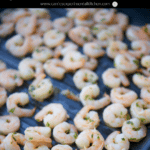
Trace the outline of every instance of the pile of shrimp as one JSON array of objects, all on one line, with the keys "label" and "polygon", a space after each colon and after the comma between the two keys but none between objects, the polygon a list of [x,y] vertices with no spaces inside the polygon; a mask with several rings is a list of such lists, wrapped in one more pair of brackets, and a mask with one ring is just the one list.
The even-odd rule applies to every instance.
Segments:
[{"label": "pile of shrimp", "polygon": [[[17,8],[15,9],[6,9],[1,13],[0,38],[7,38],[5,47],[9,54],[20,59],[17,69],[7,68],[7,64],[4,60],[0,60],[0,107],[6,107],[8,114],[0,117],[0,150],[20,150],[22,145],[25,150],[73,150],[73,143],[81,150],[101,150],[104,148],[108,150],[128,150],[133,142],[138,142],[147,136],[147,124],[150,123],[150,28],[150,24],[146,24],[142,26],[129,25],[129,18],[126,14],[118,12],[116,9],[96,8],[67,8],[66,16],[52,20],[49,10],[45,8]],[[80,92],[76,95],[68,89],[65,89],[60,93],[68,99],[75,100],[75,103],[81,103],[82,107],[73,118],[73,123],[66,122],[70,117],[64,106],[60,103],[50,103],[44,106],[37,113],[36,106],[33,108],[24,108],[25,104],[29,106],[32,101],[37,101],[41,104],[46,100],[51,98],[55,90],[55,86],[51,79],[63,80],[68,72],[73,75],[72,79],[75,88]],[[99,60],[105,56],[109,57],[112,61],[115,67],[106,69],[100,77],[95,71],[98,66],[100,67]],[[43,125],[39,125],[26,128],[23,134],[19,132],[22,117],[32,117],[36,122],[43,122]],[[101,108],[103,111],[102,117],[106,126],[113,129],[111,134],[105,139],[97,128],[101,125],[101,120],[98,112]],[[130,82],[128,75],[132,75],[132,81],[141,91],[139,99],[137,93],[129,88]],[[103,92],[104,94],[100,96],[99,78],[104,86],[110,89],[110,93]],[[24,85],[29,80],[28,92],[17,92],[16,89]],[[130,50],[127,44],[123,41],[125,35],[132,45]],[[53,145],[53,139],[57,144]],[[70,41],[65,40],[68,36]],[[82,47],[83,51],[78,50]],[[118,127],[120,131],[116,130]]]}]

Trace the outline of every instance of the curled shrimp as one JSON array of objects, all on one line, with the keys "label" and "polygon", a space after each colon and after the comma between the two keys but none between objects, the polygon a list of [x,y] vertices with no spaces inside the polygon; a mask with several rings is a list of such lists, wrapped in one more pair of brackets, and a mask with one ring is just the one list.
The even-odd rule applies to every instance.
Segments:
[{"label": "curled shrimp", "polygon": [[68,146],[70,145],[64,145],[58,144],[54,146],[53,146],[51,150],[73,150],[72,147]]},{"label": "curled shrimp", "polygon": [[24,80],[29,80],[39,75],[40,73],[41,75],[44,71],[42,63],[34,59],[27,57],[20,61],[18,68],[21,76]]},{"label": "curled shrimp", "polygon": [[97,84],[92,84],[94,85],[88,85],[84,87],[80,93],[79,97],[81,102],[84,106],[87,105],[91,105],[95,107],[94,110],[98,110],[108,105],[109,103],[110,105],[110,98],[108,94],[107,96],[106,92],[103,97],[97,100],[94,100],[94,98],[95,98],[100,94],[100,90]]},{"label": "curled shrimp", "polygon": [[64,33],[59,31],[55,29],[50,29],[52,30],[48,30],[48,31],[44,33],[43,38],[44,44],[49,47],[52,48],[53,48],[62,44],[64,41],[66,37]]},{"label": "curled shrimp", "polygon": [[113,103],[120,103],[125,107],[130,107],[133,102],[136,101],[136,100],[138,97],[137,93],[132,90],[122,87],[117,87],[119,88],[114,88],[112,89],[110,94],[110,98]]},{"label": "curled shrimp", "polygon": [[130,83],[127,77],[124,72],[114,68],[110,68],[106,70],[102,75],[103,83],[107,86],[111,88],[119,87],[122,83],[123,85],[124,86],[129,86],[130,84]]},{"label": "curled shrimp", "polygon": [[11,34],[11,32],[12,34],[15,28],[14,27],[14,23],[4,23],[0,25],[0,37],[4,38]]},{"label": "curled shrimp", "polygon": [[45,46],[40,46],[36,48],[35,48],[32,54],[32,58],[39,61],[43,63],[47,61],[45,60],[47,60],[53,57],[54,54],[52,50]]},{"label": "curled shrimp", "polygon": [[79,131],[82,131],[88,129],[93,129],[99,126],[100,120],[97,112],[96,111],[92,111],[90,110],[95,109],[95,107],[90,105],[87,105],[83,107],[76,115],[74,119],[74,123],[76,127]]},{"label": "curled shrimp", "polygon": [[1,60],[0,61],[0,72],[1,72],[7,69],[6,63]]},{"label": "curled shrimp", "polygon": [[7,40],[5,46],[6,48],[13,56],[18,57],[23,57],[29,53],[30,51],[31,43],[30,39],[31,41],[30,37],[28,37],[22,38],[24,37],[20,34],[17,34]]},{"label": "curled shrimp", "polygon": [[1,107],[6,103],[7,97],[7,91],[4,89],[6,88],[0,87],[0,107]]},{"label": "curled shrimp", "polygon": [[121,41],[110,41],[108,47],[106,49],[107,56],[112,59],[113,59],[122,51],[127,51],[127,44]]},{"label": "curled shrimp", "polygon": [[147,129],[145,125],[141,124],[140,120],[136,118],[133,118],[124,122],[122,127],[122,131],[125,136],[126,137],[127,137],[129,141],[134,142],[138,142],[143,139],[146,135],[147,133]]},{"label": "curled shrimp", "polygon": [[53,21],[53,27],[59,31],[65,33],[66,33],[72,28],[74,24],[72,19],[70,18],[64,17],[60,17],[62,18],[58,18]]},{"label": "curled shrimp", "polygon": [[122,71],[126,74],[128,74],[135,73],[137,70],[139,66],[139,62],[135,57],[131,55],[127,52],[128,53],[124,52],[126,53],[119,54],[115,57],[114,62],[115,68],[117,68],[117,69]]},{"label": "curled shrimp", "polygon": [[0,133],[6,135],[12,132],[15,132],[19,130],[20,126],[20,121],[19,117],[10,115],[3,115],[5,116],[0,116]]},{"label": "curled shrimp", "polygon": [[[75,142],[78,148],[80,148],[80,150],[85,150],[83,149],[90,150],[94,150],[92,149],[97,150],[102,150],[104,146],[104,139],[100,132],[98,130],[94,129],[87,129],[83,131],[78,135],[78,136]],[[89,145],[92,144],[91,146]]]},{"label": "curled shrimp", "polygon": [[66,71],[71,72],[76,71],[78,69],[83,67],[85,63],[84,55],[80,52],[76,51],[72,51],[70,52],[69,52],[64,56],[62,60],[63,66],[66,70]]},{"label": "curled shrimp", "polygon": [[73,77],[73,80],[76,87],[81,90],[83,88],[88,85],[90,85],[96,83],[98,80],[98,76],[95,72],[88,69],[80,69],[77,71],[76,72]]},{"label": "curled shrimp", "polygon": [[58,103],[59,104],[52,103],[50,104],[49,104],[42,108],[42,110],[38,112],[35,116],[35,120],[39,121],[38,122],[43,120],[45,126],[53,128],[57,125],[64,121],[66,121],[69,117],[66,110],[64,109],[63,105]]},{"label": "curled shrimp", "polygon": [[83,46],[83,50],[84,54],[85,54],[90,57],[95,58],[102,57],[105,53],[105,52],[100,45],[101,44],[99,44],[95,42],[87,42],[89,43],[85,43]]},{"label": "curled shrimp", "polygon": [[62,60],[55,58],[51,59],[50,59],[45,62],[43,66],[46,73],[53,78],[60,80],[64,78],[66,71],[67,70],[63,67]]},{"label": "curled shrimp", "polygon": [[29,103],[29,98],[27,93],[22,92],[18,93],[17,92],[12,94],[8,97],[6,104],[7,106],[7,111],[12,115],[14,115],[20,117],[29,117],[33,116],[34,113],[36,108],[31,109],[27,109],[18,107],[18,105],[24,106],[25,105]]},{"label": "curled shrimp", "polygon": [[114,103],[116,104],[112,104],[110,105],[105,108],[103,113],[103,117],[105,124],[109,126],[110,127],[115,128],[122,127],[122,126],[124,122],[125,121],[129,118],[129,114],[128,113],[127,108],[125,108],[122,104],[118,103]]},{"label": "curled shrimp", "polygon": [[147,87],[143,87],[141,90],[140,96],[145,102],[149,104],[150,102],[150,87],[145,88]]},{"label": "curled shrimp", "polygon": [[30,142],[36,145],[37,146],[44,145],[50,148],[52,147],[52,141],[50,137],[51,135],[51,128],[47,127],[37,126],[33,127],[30,127],[26,128],[25,132],[24,130],[25,135],[25,139]]},{"label": "curled shrimp", "polygon": [[83,26],[78,26],[76,27],[75,27],[69,30],[68,35],[71,40],[80,46],[83,46],[84,44],[93,40],[93,37],[90,31],[90,28]]},{"label": "curled shrimp", "polygon": [[23,79],[22,79],[20,74],[17,70],[13,69],[9,69],[2,71],[0,74],[0,85],[10,92],[11,92],[17,87],[21,86],[23,83]]},{"label": "curled shrimp", "polygon": [[76,139],[77,135],[78,137],[78,132],[75,126],[71,124],[66,122],[63,122],[54,127],[53,132],[53,136],[56,142],[63,144],[67,144],[70,145],[74,143]]},{"label": "curled shrimp", "polygon": [[130,110],[132,117],[137,118],[142,122],[140,123],[146,124],[150,123],[150,119],[149,115],[150,111],[150,105],[146,102],[141,99],[138,99],[132,103],[130,109]]},{"label": "curled shrimp", "polygon": [[49,97],[53,94],[53,85],[50,79],[44,77],[47,75],[43,74],[39,74],[41,75],[38,75],[34,81],[29,85],[29,89],[28,90],[32,98],[38,101],[43,102],[44,100],[45,99]]},{"label": "curled shrimp", "polygon": [[105,141],[105,148],[108,150],[129,150],[130,144],[128,140],[128,138],[126,138],[124,134],[119,131],[115,131],[113,132],[109,135],[108,136]]}]

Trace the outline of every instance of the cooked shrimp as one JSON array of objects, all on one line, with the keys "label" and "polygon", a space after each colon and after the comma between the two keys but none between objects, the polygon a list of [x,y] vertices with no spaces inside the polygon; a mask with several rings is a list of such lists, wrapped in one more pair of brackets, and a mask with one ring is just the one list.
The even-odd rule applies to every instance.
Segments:
[{"label": "cooked shrimp", "polygon": [[0,61],[0,72],[1,72],[7,69],[6,63],[1,60]]},{"label": "cooked shrimp", "polygon": [[21,86],[23,83],[23,81],[20,74],[17,70],[13,69],[9,69],[5,70],[1,72],[0,73],[0,85],[10,92],[11,92],[17,87]]},{"label": "cooked shrimp", "polygon": [[64,33],[59,31],[55,29],[52,29],[44,33],[43,37],[44,43],[45,45],[51,48],[53,48],[62,44],[64,41],[66,37]]},{"label": "cooked shrimp", "polygon": [[142,122],[140,123],[146,124],[150,123],[150,115],[149,117],[150,111],[150,105],[146,102],[141,99],[138,99],[134,102],[133,102],[130,108],[130,110],[132,117],[137,118]]},{"label": "cooked shrimp", "polygon": [[124,86],[129,86],[130,84],[130,83],[127,77],[124,72],[121,71],[117,69],[113,68],[108,68],[102,75],[103,83],[107,86],[111,88],[119,87],[122,83],[123,85]]},{"label": "cooked shrimp", "polygon": [[[82,131],[78,136],[75,142],[78,148],[80,148],[80,150],[85,150],[83,149],[90,150],[102,150],[104,146],[104,139],[100,132],[98,130],[94,129],[89,129]],[[92,144],[91,146],[89,145]]]},{"label": "cooked shrimp", "polygon": [[32,54],[33,59],[37,60],[43,63],[47,61],[45,60],[49,60],[48,59],[53,57],[54,54],[52,50],[45,46],[40,46],[36,48],[35,48]]},{"label": "cooked shrimp", "polygon": [[54,127],[53,132],[53,136],[56,142],[63,144],[67,144],[70,145],[74,143],[77,136],[78,136],[78,132],[75,126],[66,122],[63,122],[59,124]]},{"label": "cooked shrimp", "polygon": [[76,27],[75,27],[69,30],[68,35],[71,40],[80,46],[83,46],[84,44],[93,40],[93,37],[90,31],[90,28],[82,26],[78,26]]},{"label": "cooked shrimp", "polygon": [[78,69],[83,67],[85,63],[84,55],[80,52],[76,51],[73,51],[69,52],[64,56],[62,61],[63,65],[64,68],[69,72],[76,71]]},{"label": "cooked shrimp", "polygon": [[30,16],[26,17],[25,17],[18,20],[15,27],[15,31],[19,34],[24,35],[22,36],[27,36],[33,34],[36,30],[36,25],[37,19],[35,15]]},{"label": "cooked shrimp", "polygon": [[62,18],[57,18],[53,21],[53,25],[54,29],[56,29],[61,32],[65,33],[69,33],[67,32],[72,28],[74,24],[72,19],[70,18],[64,17],[60,17]]},{"label": "cooked shrimp", "polygon": [[108,150],[129,150],[130,144],[130,143],[123,133],[122,133],[119,131],[115,131],[113,132],[106,138],[105,143],[105,148]]},{"label": "cooked shrimp", "polygon": [[141,27],[133,25],[131,25],[127,28],[126,33],[126,38],[127,36],[128,40],[133,41],[140,40],[144,40],[148,41],[149,39],[148,35],[147,34]]},{"label": "cooked shrimp", "polygon": [[68,146],[70,145],[64,145],[58,144],[54,146],[53,146],[51,150],[73,150],[72,147]]},{"label": "cooked shrimp", "polygon": [[32,98],[38,101],[43,102],[44,100],[45,99],[49,97],[53,94],[53,85],[50,79],[49,78],[45,78],[46,75],[45,74],[41,74],[39,75],[38,75],[34,81],[29,85],[29,89],[28,90]]},{"label": "cooked shrimp", "polygon": [[7,40],[5,46],[6,48],[13,56],[18,57],[23,57],[30,52],[31,45],[31,41],[30,37],[27,37],[23,38],[23,36],[19,34],[17,34]]},{"label": "cooked shrimp", "polygon": [[110,41],[108,47],[106,49],[107,56],[112,59],[113,59],[122,51],[127,51],[127,44],[121,41]]},{"label": "cooked shrimp", "polygon": [[45,62],[43,66],[46,73],[53,78],[60,80],[64,78],[66,71],[63,66],[62,61],[62,60],[55,58],[51,59],[50,59]]},{"label": "cooked shrimp", "polygon": [[69,116],[67,115],[67,111],[64,109],[62,105],[58,103],[59,104],[55,103],[57,104],[54,103],[50,103],[52,104],[46,105],[46,106],[42,108],[42,110],[38,112],[35,116],[35,120],[40,121],[42,121],[43,119],[45,126],[53,128],[57,125],[64,121],[66,121]]},{"label": "cooked shrimp", "polygon": [[110,98],[113,103],[120,103],[125,107],[130,107],[131,105],[138,97],[137,93],[132,90],[122,87],[117,87],[119,88],[115,88],[111,89]]},{"label": "cooked shrimp", "polygon": [[98,80],[98,76],[95,72],[88,69],[80,69],[74,74],[73,79],[74,83],[77,88],[81,90],[83,88],[88,85],[95,84]]},{"label": "cooked shrimp", "polygon": [[109,103],[110,105],[110,98],[108,94],[107,96],[106,92],[103,97],[97,100],[94,100],[94,98],[95,98],[100,94],[100,90],[97,84],[92,84],[94,85],[88,85],[84,87],[80,93],[79,97],[81,102],[84,106],[87,105],[91,105],[95,107],[94,110],[97,110],[102,108],[108,105]]},{"label": "cooked shrimp", "polygon": [[6,88],[0,87],[0,107],[1,107],[6,103],[7,97],[7,93],[5,89]]},{"label": "cooked shrimp", "polygon": [[0,25],[0,37],[4,38],[11,34],[11,32],[12,34],[15,28],[14,27],[14,23],[4,23]]},{"label": "cooked shrimp", "polygon": [[19,130],[20,126],[20,120],[17,116],[7,115],[3,115],[5,116],[0,116],[0,134],[2,134],[6,135],[12,132],[15,132]]},{"label": "cooked shrimp", "polygon": [[112,104],[108,106],[104,109],[103,116],[103,117],[105,124],[109,126],[110,127],[115,128],[122,127],[122,126],[125,120],[126,121],[129,117],[129,116],[127,108],[125,108],[122,104],[118,103],[114,103],[116,104]]},{"label": "cooked shrimp", "polygon": [[83,46],[83,50],[84,54],[85,54],[90,57],[95,58],[102,57],[105,53],[105,52],[100,45],[100,44],[93,42],[87,42],[89,43],[85,43]]},{"label": "cooked shrimp", "polygon": [[139,119],[135,118],[132,118],[132,119],[125,121],[122,127],[122,131],[125,137],[127,137],[129,141],[134,142],[138,142],[143,139],[146,135],[147,133],[147,129],[145,125],[141,124]]},{"label": "cooked shrimp", "polygon": [[76,127],[79,131],[82,131],[86,129],[93,129],[98,127],[100,122],[100,120],[97,112],[95,111],[89,111],[96,108],[95,107],[90,105],[86,105],[88,106],[84,106],[76,115],[74,119],[74,123]]},{"label": "cooked shrimp", "polygon": [[124,52],[126,53],[119,54],[115,57],[114,62],[115,68],[117,68],[117,69],[122,71],[126,74],[130,74],[136,72],[137,68],[138,70],[139,65],[139,61],[134,57],[127,52],[128,53]]},{"label": "cooked shrimp", "polygon": [[18,68],[21,76],[24,80],[29,80],[33,78],[38,76],[38,75],[43,73],[44,71],[42,63],[34,59],[28,57],[20,61]]},{"label": "cooked shrimp", "polygon": [[147,103],[149,104],[150,102],[150,87],[147,88],[145,87],[141,89],[140,97]]},{"label": "cooked shrimp", "polygon": [[52,141],[50,137],[51,135],[51,128],[47,127],[37,126],[33,127],[30,127],[26,128],[25,132],[24,130],[26,140],[33,143],[34,144],[39,145],[37,146],[44,145],[50,148],[52,147]]},{"label": "cooked shrimp", "polygon": [[36,108],[31,109],[27,109],[18,107],[18,105],[24,106],[25,105],[29,103],[29,98],[27,94],[27,93],[22,92],[18,93],[17,92],[12,94],[8,97],[6,104],[7,106],[7,110],[9,113],[19,117],[29,117],[33,116],[34,113]]}]

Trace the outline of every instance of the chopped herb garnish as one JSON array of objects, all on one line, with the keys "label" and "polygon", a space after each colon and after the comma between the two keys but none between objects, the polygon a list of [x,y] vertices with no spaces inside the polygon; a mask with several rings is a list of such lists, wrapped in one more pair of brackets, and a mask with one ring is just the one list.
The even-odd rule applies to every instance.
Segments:
[{"label": "chopped herb garnish", "polygon": [[50,127],[50,125],[47,121],[46,126],[46,127]]},{"label": "chopped herb garnish", "polygon": [[75,131],[74,137],[75,139],[79,136],[78,135]]},{"label": "chopped herb garnish", "polygon": [[15,108],[12,108],[9,112],[13,113],[15,110]]},{"label": "chopped herb garnish", "polygon": [[93,30],[98,30],[98,28],[97,27],[93,27],[92,31]]},{"label": "chopped herb garnish", "polygon": [[134,125],[132,121],[128,121],[125,123],[129,124]]},{"label": "chopped herb garnish", "polygon": [[32,140],[33,138],[34,137],[30,137],[29,140]]},{"label": "chopped herb garnish", "polygon": [[137,65],[138,67],[139,65],[139,61],[137,60],[133,60],[133,63]]},{"label": "chopped herb garnish", "polygon": [[32,85],[31,84],[29,91],[29,92],[33,92],[35,89],[36,88]]},{"label": "chopped herb garnish", "polygon": [[65,131],[66,134],[69,134],[70,132],[69,128],[68,130]]}]

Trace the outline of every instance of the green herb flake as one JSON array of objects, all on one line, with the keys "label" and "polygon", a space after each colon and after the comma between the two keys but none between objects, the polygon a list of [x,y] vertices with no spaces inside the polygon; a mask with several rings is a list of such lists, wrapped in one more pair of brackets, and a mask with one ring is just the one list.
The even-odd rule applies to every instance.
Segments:
[{"label": "green herb flake", "polygon": [[92,30],[98,30],[98,28],[97,27],[93,27]]},{"label": "green herb flake", "polygon": [[33,140],[33,137],[30,137],[29,140]]},{"label": "green herb flake", "polygon": [[50,127],[50,125],[47,121],[46,126],[46,127]]},{"label": "green herb flake", "polygon": [[74,137],[76,140],[78,136],[77,132],[75,132]]},{"label": "green herb flake", "polygon": [[122,138],[122,141],[125,141],[125,138]]},{"label": "green herb flake", "polygon": [[15,108],[12,108],[9,112],[13,113],[15,110]]},{"label": "green herb flake", "polygon": [[69,134],[70,132],[69,128],[68,130],[65,131],[66,134]]},{"label": "green herb flake", "polygon": [[125,123],[129,124],[134,125],[132,121],[128,121]]},{"label": "green herb flake", "polygon": [[137,65],[138,67],[139,65],[139,61],[137,60],[133,60],[133,63]]}]

